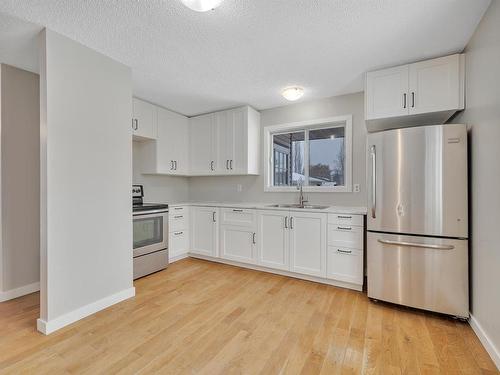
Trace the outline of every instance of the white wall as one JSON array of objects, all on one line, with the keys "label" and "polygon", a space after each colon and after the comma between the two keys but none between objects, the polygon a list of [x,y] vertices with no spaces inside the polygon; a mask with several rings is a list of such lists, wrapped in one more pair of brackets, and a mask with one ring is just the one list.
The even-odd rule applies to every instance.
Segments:
[{"label": "white wall", "polygon": [[1,114],[0,118],[1,144],[1,203],[0,220],[1,224],[0,249],[0,301],[17,297],[38,290],[40,265],[39,216],[40,199],[39,186],[39,130],[40,122],[39,109],[39,75],[4,64],[0,64],[0,102]]},{"label": "white wall", "polygon": [[[318,204],[366,206],[366,128],[364,120],[364,93],[358,93],[295,104],[261,111],[261,127],[265,126],[351,114],[353,115],[353,184],[361,184],[361,193],[307,193],[306,196],[310,202]],[[191,201],[266,202],[275,202],[280,203],[295,202],[298,198],[298,193],[276,193],[264,192],[264,182],[263,175],[258,176],[202,177],[190,178],[189,186],[190,192],[189,197]],[[261,142],[262,154],[264,149],[263,132],[261,132]],[[237,184],[242,184],[242,192],[237,191]],[[264,160],[261,161],[261,173],[263,173],[263,166]]]},{"label": "white wall", "polygon": [[188,178],[182,177],[144,175],[142,174],[143,170],[141,163],[141,159],[139,156],[141,153],[141,148],[144,144],[143,142],[133,141],[133,184],[141,184],[144,186],[145,198],[144,196],[145,202],[165,203],[186,202],[189,200],[189,195]]},{"label": "white wall", "polygon": [[128,297],[134,294],[132,279],[132,223],[131,200],[132,168],[132,139],[130,123],[132,103],[131,69],[123,65],[52,31],[46,29],[41,35],[41,260],[41,318],[38,322],[38,329],[47,333]]},{"label": "white wall", "polygon": [[500,132],[500,1],[492,1],[491,5],[466,48],[466,110],[452,121],[468,123],[470,130],[471,211],[471,294],[472,300],[471,311],[474,319],[489,338],[496,351],[496,363],[500,368],[500,296],[498,289],[500,282],[500,244],[498,235],[500,219],[500,179],[499,154]]}]

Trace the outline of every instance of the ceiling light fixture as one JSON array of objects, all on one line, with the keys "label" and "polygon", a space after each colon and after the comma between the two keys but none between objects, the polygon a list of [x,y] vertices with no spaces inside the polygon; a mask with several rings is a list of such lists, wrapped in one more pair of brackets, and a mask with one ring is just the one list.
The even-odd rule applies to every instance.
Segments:
[{"label": "ceiling light fixture", "polygon": [[302,87],[296,86],[292,86],[294,87],[288,87],[282,90],[282,96],[286,99],[290,101],[295,101],[301,98],[304,94],[304,90]]},{"label": "ceiling light fixture", "polygon": [[189,8],[195,11],[200,12],[204,12],[215,9],[216,8],[221,4],[223,0],[181,0],[184,5]]}]

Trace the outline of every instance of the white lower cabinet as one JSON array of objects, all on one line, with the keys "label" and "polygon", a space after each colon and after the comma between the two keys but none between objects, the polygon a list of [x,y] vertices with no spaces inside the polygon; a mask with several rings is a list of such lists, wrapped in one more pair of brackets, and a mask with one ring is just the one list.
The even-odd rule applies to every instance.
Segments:
[{"label": "white lower cabinet", "polygon": [[339,281],[362,285],[363,281],[363,252],[360,250],[338,247],[329,246],[327,256],[327,277]]},{"label": "white lower cabinet", "polygon": [[189,206],[170,206],[169,211],[169,260],[174,261],[187,256],[190,246],[189,223]]},{"label": "white lower cabinet", "polygon": [[249,209],[227,208],[221,208],[220,213],[220,232],[219,236],[220,250],[220,258],[251,264],[256,264],[256,238],[257,234],[256,215],[255,210]]},{"label": "white lower cabinet", "polygon": [[326,262],[327,220],[327,214],[321,214],[301,212],[290,212],[290,223],[289,227],[290,237],[290,271],[318,277],[326,277]]},{"label": "white lower cabinet", "polygon": [[191,243],[190,252],[197,254],[214,257],[218,256],[218,231],[217,222],[219,209],[215,207],[192,207],[190,213],[191,223],[190,230],[192,238]]},{"label": "white lower cabinet", "polygon": [[255,238],[256,234],[254,228],[247,228],[239,226],[233,226],[223,225],[220,230],[220,257],[226,259],[246,263],[255,263]]},{"label": "white lower cabinet", "polygon": [[257,263],[262,266],[283,270],[289,270],[289,247],[288,212],[282,211],[263,210],[258,212],[258,256]]},{"label": "white lower cabinet", "polygon": [[[362,290],[364,277],[363,251],[364,215],[340,215],[323,213],[266,209],[260,210],[235,208],[195,207],[190,212],[191,224],[190,228],[191,242],[190,251],[194,256],[198,255],[262,267],[287,272],[294,276],[327,283]],[[179,234],[179,242],[183,235]]]}]

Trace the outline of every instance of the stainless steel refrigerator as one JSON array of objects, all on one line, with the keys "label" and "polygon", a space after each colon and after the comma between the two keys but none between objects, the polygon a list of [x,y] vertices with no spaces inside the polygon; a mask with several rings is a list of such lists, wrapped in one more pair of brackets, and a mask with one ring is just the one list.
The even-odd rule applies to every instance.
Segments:
[{"label": "stainless steel refrigerator", "polygon": [[467,137],[466,126],[461,124],[450,124],[389,130],[368,135],[369,165],[368,169],[369,201],[367,244],[367,260],[368,294],[370,298],[442,313],[464,318],[469,317],[468,250],[468,218]]}]

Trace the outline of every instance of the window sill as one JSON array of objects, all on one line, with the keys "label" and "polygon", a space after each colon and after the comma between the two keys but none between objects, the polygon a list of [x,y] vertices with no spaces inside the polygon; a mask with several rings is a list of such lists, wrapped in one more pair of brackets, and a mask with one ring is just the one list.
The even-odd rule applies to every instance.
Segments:
[{"label": "window sill", "polygon": [[[306,193],[352,193],[352,187],[346,186],[338,186],[336,187],[303,187],[303,192]],[[297,193],[299,190],[295,187],[281,187],[267,186],[264,188],[264,192],[271,192],[292,193]]]}]

